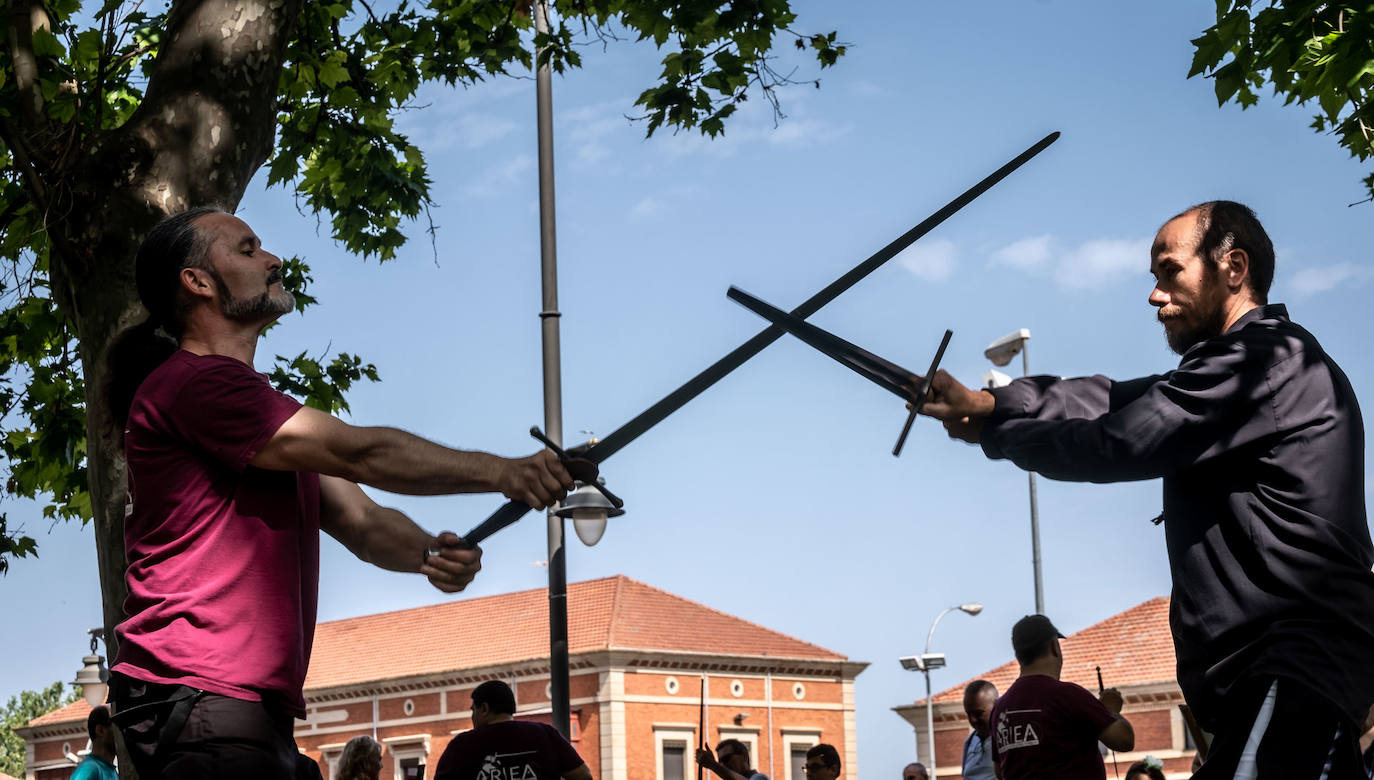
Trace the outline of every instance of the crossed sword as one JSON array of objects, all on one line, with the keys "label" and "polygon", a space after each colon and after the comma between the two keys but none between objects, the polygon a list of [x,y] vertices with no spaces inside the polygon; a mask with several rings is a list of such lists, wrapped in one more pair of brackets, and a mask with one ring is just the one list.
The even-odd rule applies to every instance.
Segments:
[{"label": "crossed sword", "polygon": [[[914,375],[897,366],[802,321],[822,308],[1054,143],[1061,134],[1056,131],[1046,136],[789,312],[778,310],[733,288],[729,295],[771,321],[769,326],[598,442],[575,454],[554,450],[565,462],[588,461],[596,467],[780,338],[789,331],[891,391],[912,401],[912,408],[893,454],[898,454],[929,388],[929,384],[951,335],[947,329],[930,369],[918,387],[910,385]],[[466,545],[474,546],[523,517],[532,508],[519,500],[510,500],[461,538]],[[550,443],[535,428],[530,432],[543,442]],[[593,475],[588,484],[601,488]],[[589,470],[585,463],[577,463],[581,470]]]}]

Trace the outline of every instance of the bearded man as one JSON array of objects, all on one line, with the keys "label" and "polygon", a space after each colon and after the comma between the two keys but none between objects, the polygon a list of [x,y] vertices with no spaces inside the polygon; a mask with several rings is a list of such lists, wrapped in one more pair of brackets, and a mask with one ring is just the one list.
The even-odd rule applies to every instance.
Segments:
[{"label": "bearded man", "polygon": [[431,534],[401,512],[377,505],[358,484],[398,493],[424,495],[493,491],[541,508],[563,497],[573,481],[551,451],[516,460],[448,448],[393,428],[352,426],[276,391],[252,365],[262,329],[293,308],[294,298],[282,285],[281,262],[241,219],[214,209],[196,209],[167,218],[152,230],[138,252],[135,280],[149,318],[121,334],[110,351],[108,394],[113,415],[123,427],[131,503],[125,525],[128,594],[111,681],[116,720],[141,778],[292,780],[312,762],[301,758],[293,739],[293,720],[306,715],[302,687],[308,666],[316,618],[320,530],[334,536],[359,558],[384,569],[421,574],[444,593],[462,590],[480,570],[480,552],[450,533]]},{"label": "bearded man", "polygon": [[1160,227],[1150,253],[1155,286],[1149,299],[1181,364],[1169,373],[1127,381],[1028,377],[993,391],[973,391],[939,371],[923,413],[941,419],[952,437],[981,445],[984,453],[1054,479],[1105,482],[1162,478],[1165,533],[1173,582],[1171,614],[1179,684],[1199,723],[1216,737],[1198,778],[1359,778],[1357,741],[1374,697],[1374,556],[1365,511],[1363,423],[1354,391],[1345,375],[1311,334],[1290,320],[1285,306],[1266,302],[1274,271],[1273,244],[1250,208],[1230,201],[1211,201],[1186,210]]}]

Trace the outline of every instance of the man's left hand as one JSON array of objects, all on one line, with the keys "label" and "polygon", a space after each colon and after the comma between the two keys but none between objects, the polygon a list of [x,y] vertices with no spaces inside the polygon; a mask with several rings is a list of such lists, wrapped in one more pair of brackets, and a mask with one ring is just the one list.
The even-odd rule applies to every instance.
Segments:
[{"label": "man's left hand", "polygon": [[419,573],[426,576],[434,587],[445,593],[454,593],[462,591],[474,578],[481,569],[482,550],[478,547],[469,547],[464,544],[459,536],[450,532],[443,532],[436,539],[437,554],[427,555]]}]

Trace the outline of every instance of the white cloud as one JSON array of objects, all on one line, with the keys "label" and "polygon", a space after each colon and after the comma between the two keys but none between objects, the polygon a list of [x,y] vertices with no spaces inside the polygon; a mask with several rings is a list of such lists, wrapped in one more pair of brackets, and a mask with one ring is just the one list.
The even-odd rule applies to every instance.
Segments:
[{"label": "white cloud", "polygon": [[948,240],[938,240],[925,243],[913,244],[899,254],[897,258],[901,265],[918,277],[930,281],[938,281],[946,279],[952,274],[957,257],[957,249],[954,243]]},{"label": "white cloud", "polygon": [[1028,272],[1049,267],[1057,284],[1061,287],[1073,290],[1096,288],[1136,274],[1145,274],[1149,265],[1150,238],[1133,239],[1109,238],[1087,240],[1076,246],[1065,246],[1052,235],[1046,234],[1018,240],[991,253],[991,263],[1010,266]]},{"label": "white cloud", "polygon": [[1030,269],[1037,268],[1043,265],[1050,259],[1053,236],[1047,234],[1040,236],[1022,239],[992,253],[993,261],[1023,269]]},{"label": "white cloud", "polygon": [[636,220],[642,220],[652,218],[663,212],[664,208],[664,204],[656,198],[649,197],[641,200],[634,204],[629,211],[629,218]]},{"label": "white cloud", "polygon": [[1346,262],[1326,266],[1302,268],[1292,274],[1286,285],[1291,289],[1296,297],[1305,298],[1318,294],[1328,292],[1350,282],[1362,282],[1374,276],[1374,269]]},{"label": "white cloud", "polygon": [[879,84],[869,81],[860,79],[854,82],[849,85],[849,90],[853,95],[864,98],[880,97],[888,93],[888,90]]},{"label": "white cloud", "polygon": [[489,169],[473,179],[463,187],[464,194],[474,197],[488,197],[508,188],[514,183],[524,177],[527,172],[533,169],[535,161],[532,155],[522,153],[515,156],[501,165]]},{"label": "white cloud", "polygon": [[518,124],[512,120],[478,112],[461,115],[457,122],[457,134],[467,148],[477,148],[504,137],[518,128]]},{"label": "white cloud", "polygon": [[1145,274],[1149,269],[1151,239],[1113,239],[1091,239],[1063,254],[1056,270],[1056,280],[1065,288],[1080,289],[1097,287],[1134,274]]}]

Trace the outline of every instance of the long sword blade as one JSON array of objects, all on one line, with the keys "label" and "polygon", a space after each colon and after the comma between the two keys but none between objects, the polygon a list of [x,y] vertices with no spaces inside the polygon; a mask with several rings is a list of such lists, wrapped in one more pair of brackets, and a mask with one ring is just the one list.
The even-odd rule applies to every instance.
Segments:
[{"label": "long sword blade", "polygon": [[[951,201],[917,225],[859,264],[794,309],[790,314],[804,318],[810,316],[987,191],[1056,141],[1061,134],[1056,131],[1048,135]],[[770,326],[614,431],[585,453],[585,457],[599,464],[604,461],[730,373],[783,335],[782,328]],[[522,517],[531,508],[521,502],[510,500],[463,538],[474,545]]]},{"label": "long sword blade", "polygon": [[727,293],[728,297],[832,359],[892,393],[907,400],[913,400],[916,391],[914,383],[919,379],[917,375],[821,328],[781,310],[732,285]]}]

